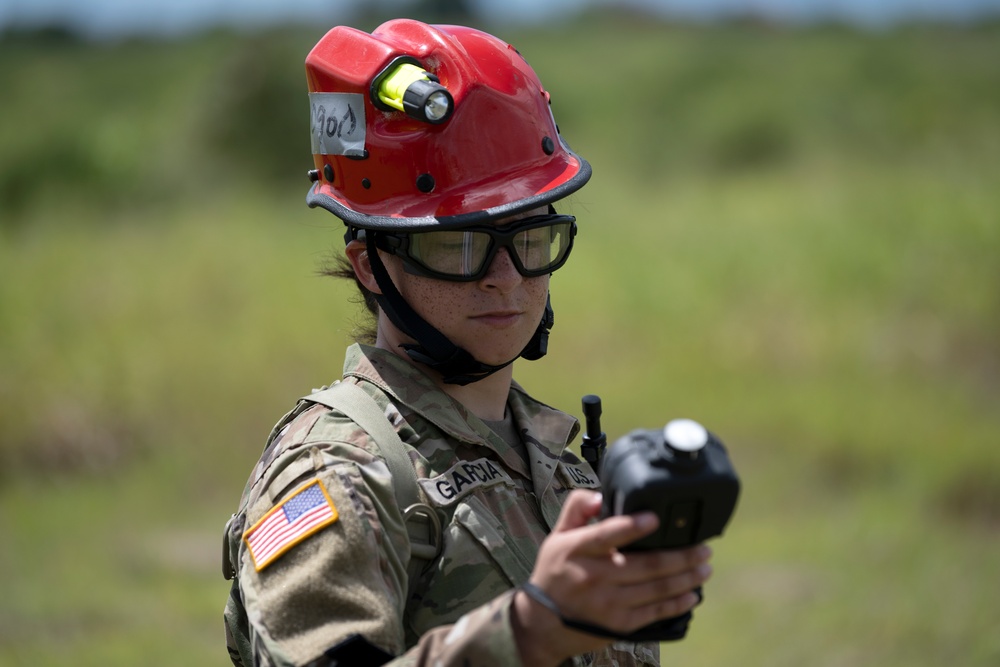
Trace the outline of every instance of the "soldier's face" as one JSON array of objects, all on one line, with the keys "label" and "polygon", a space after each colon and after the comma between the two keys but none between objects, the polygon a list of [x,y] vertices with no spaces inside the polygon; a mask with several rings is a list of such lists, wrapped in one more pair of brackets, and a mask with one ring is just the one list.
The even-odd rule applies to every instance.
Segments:
[{"label": "soldier's face", "polygon": [[[469,282],[453,282],[419,276],[405,271],[399,258],[382,253],[382,258],[398,291],[417,313],[457,345],[465,349],[481,362],[493,365],[504,363],[516,357],[530,340],[542,318],[548,293],[549,275],[525,279],[515,268],[506,249],[501,248],[493,260],[487,273],[481,280]],[[522,218],[546,213],[547,208],[543,207],[495,222],[499,226]]]}]

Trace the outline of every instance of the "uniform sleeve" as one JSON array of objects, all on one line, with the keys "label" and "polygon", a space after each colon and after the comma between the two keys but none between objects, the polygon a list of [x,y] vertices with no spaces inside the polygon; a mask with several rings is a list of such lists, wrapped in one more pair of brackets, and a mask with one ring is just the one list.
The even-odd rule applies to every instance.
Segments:
[{"label": "uniform sleeve", "polygon": [[479,666],[518,667],[522,664],[516,650],[515,640],[510,622],[510,614],[514,591],[512,590],[461,617],[455,624],[442,626],[426,633],[421,637],[419,643],[404,655],[388,663],[394,667],[429,666]]},{"label": "uniform sleeve", "polygon": [[[247,508],[247,531],[239,549],[240,589],[246,611],[255,663],[277,667],[330,664],[344,645],[359,639],[396,658],[386,664],[411,666],[520,665],[510,621],[512,593],[504,594],[471,611],[452,625],[440,626],[422,635],[417,644],[405,652],[403,617],[405,611],[409,541],[395,497],[390,474],[384,463],[363,449],[337,443],[303,445],[282,455],[259,481]],[[283,523],[298,521],[306,493],[318,499],[317,485],[324,494],[331,510],[318,509],[323,515],[319,529],[307,534]],[[275,528],[265,524],[269,519],[280,524]]]}]

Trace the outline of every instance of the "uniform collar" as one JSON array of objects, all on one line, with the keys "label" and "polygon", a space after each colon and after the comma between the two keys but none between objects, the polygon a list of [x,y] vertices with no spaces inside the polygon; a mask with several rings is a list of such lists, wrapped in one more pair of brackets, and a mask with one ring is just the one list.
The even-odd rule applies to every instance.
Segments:
[{"label": "uniform collar", "polygon": [[507,403],[528,452],[530,473],[518,454],[477,417],[437,387],[430,377],[414,365],[389,351],[367,345],[355,344],[349,347],[345,356],[344,375],[372,383],[398,403],[405,406],[459,441],[489,447],[498,453],[510,467],[531,476],[537,494],[541,494],[550,483],[560,455],[580,429],[577,420],[532,398],[516,383],[512,383]]},{"label": "uniform collar", "polygon": [[[508,399],[508,407],[512,410],[519,434],[525,444],[535,492],[540,500],[551,484],[560,459],[564,451],[580,430],[579,422],[571,416],[553,408],[530,397],[517,383],[513,383]],[[550,527],[555,524],[550,520]]]}]

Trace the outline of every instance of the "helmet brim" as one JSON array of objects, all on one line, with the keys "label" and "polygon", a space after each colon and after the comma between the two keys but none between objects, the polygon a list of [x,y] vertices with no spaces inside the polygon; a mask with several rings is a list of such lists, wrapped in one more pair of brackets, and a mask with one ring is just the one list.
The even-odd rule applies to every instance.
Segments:
[{"label": "helmet brim", "polygon": [[[567,149],[565,153],[567,159],[549,173],[531,173],[518,179],[499,174],[489,187],[479,184],[464,191],[453,191],[437,195],[429,193],[419,207],[422,211],[414,215],[413,207],[402,209],[398,215],[369,214],[350,208],[338,198],[333,187],[323,181],[315,182],[307,194],[306,201],[309,206],[325,209],[352,227],[362,229],[396,231],[411,231],[432,228],[454,228],[483,223],[508,217],[561,200],[582,188],[590,179],[592,172],[590,164],[584,159]],[[454,202],[461,202],[462,213],[447,213],[456,208]],[[478,200],[485,204],[481,209],[469,204]],[[503,202],[492,204],[490,200]]]}]

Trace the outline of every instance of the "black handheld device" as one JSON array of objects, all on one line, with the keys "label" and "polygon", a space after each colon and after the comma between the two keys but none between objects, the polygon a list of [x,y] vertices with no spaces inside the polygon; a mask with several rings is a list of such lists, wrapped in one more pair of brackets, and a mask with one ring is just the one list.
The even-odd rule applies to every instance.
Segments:
[{"label": "black handheld device", "polygon": [[[641,511],[654,511],[661,520],[657,532],[621,548],[628,551],[681,548],[695,545],[722,534],[735,509],[740,489],[740,481],[721,441],[696,421],[686,419],[669,421],[662,429],[638,429],[618,439],[599,460],[598,473],[602,484],[604,516],[629,514]],[[637,631],[627,638],[632,641],[664,641],[684,638],[691,617],[690,612],[679,617],[658,622]],[[587,414],[589,398],[591,414],[600,415],[600,400],[592,395],[584,398],[584,412]],[[599,423],[592,424],[588,414],[587,432],[601,433]]]}]

